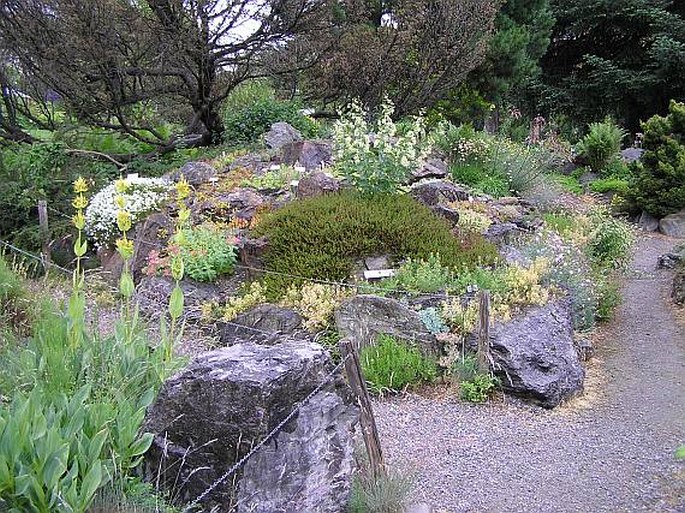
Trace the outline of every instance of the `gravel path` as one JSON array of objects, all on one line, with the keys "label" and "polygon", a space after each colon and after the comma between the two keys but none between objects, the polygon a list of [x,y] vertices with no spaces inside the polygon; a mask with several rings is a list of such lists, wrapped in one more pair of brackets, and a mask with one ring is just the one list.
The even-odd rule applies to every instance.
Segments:
[{"label": "gravel path", "polygon": [[685,441],[685,326],[679,324],[668,302],[668,272],[654,270],[657,256],[671,249],[675,241],[656,236],[645,236],[638,242],[632,267],[623,289],[625,299],[612,323],[597,333],[597,355],[588,368],[585,395],[552,412],[507,401],[480,406],[461,403],[449,397],[427,398],[413,395],[377,402],[375,409],[384,452],[392,467],[416,473],[415,500],[433,504],[439,511],[504,513],[631,512],[685,513],[685,464],[673,460],[676,447]]}]

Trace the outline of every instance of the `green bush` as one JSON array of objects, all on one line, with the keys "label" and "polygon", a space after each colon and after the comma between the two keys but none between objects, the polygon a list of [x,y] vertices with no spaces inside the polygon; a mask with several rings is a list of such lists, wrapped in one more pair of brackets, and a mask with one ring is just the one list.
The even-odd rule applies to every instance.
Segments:
[{"label": "green bush", "polygon": [[595,280],[597,287],[597,304],[596,319],[602,323],[611,319],[615,311],[620,304],[622,299],[620,291],[620,284],[618,280],[615,276],[608,277],[598,276]]},{"label": "green bush", "polygon": [[578,195],[582,195],[584,191],[583,192],[583,187],[578,178],[572,175],[554,174],[549,174],[550,178],[556,183],[560,185],[565,190]]},{"label": "green bush", "polygon": [[626,134],[624,130],[618,126],[611,120],[607,118],[604,122],[590,124],[588,134],[582,139],[578,145],[578,152],[585,159],[592,170],[597,173],[603,173],[608,164],[617,157],[620,150],[622,140]]},{"label": "green bush", "polygon": [[397,271],[395,276],[383,280],[379,285],[381,288],[389,290],[403,290],[408,292],[423,293],[429,293],[444,290],[451,282],[453,278],[453,274],[451,269],[442,265],[440,256],[436,254],[432,254],[426,259],[413,259],[409,258]]},{"label": "green bush", "polygon": [[498,383],[497,378],[490,374],[476,374],[472,379],[460,382],[459,384],[460,394],[463,399],[470,402],[481,403],[486,401],[491,393],[496,387]]},{"label": "green bush", "polygon": [[274,122],[287,122],[302,133],[305,138],[317,137],[319,129],[318,124],[312,119],[301,113],[302,106],[294,101],[281,101],[273,97],[261,96],[254,101],[235,108],[225,108],[224,123],[224,137],[229,144],[258,144],[261,136],[268,131]]},{"label": "green bush", "polygon": [[475,190],[494,197],[501,197],[509,194],[509,186],[505,177],[488,169],[477,163],[459,164],[453,165],[450,169],[450,173],[453,180],[458,183],[470,186]]},{"label": "green bush", "polygon": [[588,251],[593,264],[597,267],[606,268],[623,268],[628,264],[630,256],[630,250],[634,241],[634,234],[630,227],[623,221],[604,215],[597,215],[593,223],[593,229],[588,244]]},{"label": "green bush", "polygon": [[590,191],[601,194],[609,192],[615,192],[621,194],[625,194],[629,193],[631,184],[628,180],[612,177],[595,180],[590,183]]},{"label": "green bush", "polygon": [[[430,209],[406,195],[388,195],[366,196],[350,191],[340,193],[296,201],[263,216],[252,232],[257,236],[265,236],[270,240],[264,261],[268,270],[314,279],[333,280],[346,280],[350,275],[357,260],[364,257],[389,254],[399,259],[408,257],[425,259],[438,254],[442,265],[457,269],[491,263],[498,259],[496,248],[479,236],[474,236],[462,243],[453,236],[448,223],[434,214]],[[293,280],[286,276],[268,275],[264,278],[272,296],[285,291]]]},{"label": "green bush", "polygon": [[236,248],[228,239],[226,233],[211,225],[201,225],[192,228],[183,230],[177,237],[181,255],[183,259],[185,272],[191,279],[202,282],[211,282],[219,276],[232,272],[236,259]]},{"label": "green bush", "polygon": [[412,478],[391,471],[385,475],[375,477],[367,470],[356,474],[352,484],[350,495],[348,511],[352,513],[404,513],[412,488]]},{"label": "green bush", "polygon": [[380,335],[375,345],[363,348],[360,353],[360,359],[364,376],[371,389],[379,394],[385,391],[401,391],[407,386],[433,381],[437,376],[437,367],[434,361],[422,355],[419,350],[395,339],[394,337],[386,335]]},{"label": "green bush", "polygon": [[631,197],[639,208],[657,217],[662,217],[685,208],[685,103],[671,101],[667,117],[655,116],[641,125],[644,133],[643,146],[645,151],[640,162],[636,163],[634,171],[636,176]]}]

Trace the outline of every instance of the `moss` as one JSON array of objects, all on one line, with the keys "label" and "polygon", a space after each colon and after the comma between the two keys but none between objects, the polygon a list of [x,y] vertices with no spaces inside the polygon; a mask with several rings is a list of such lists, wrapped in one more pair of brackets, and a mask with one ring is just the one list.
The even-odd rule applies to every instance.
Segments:
[{"label": "moss", "polygon": [[[343,281],[350,276],[355,262],[361,258],[381,254],[389,254],[399,259],[408,257],[427,259],[433,254],[439,255],[443,265],[454,269],[470,268],[480,264],[490,264],[498,259],[496,248],[479,236],[469,235],[460,240],[451,233],[449,224],[431,212],[429,208],[404,195],[385,195],[367,196],[347,191],[342,193],[295,201],[276,211],[264,215],[253,231],[256,236],[266,236],[270,243],[264,260],[269,270],[314,279]],[[269,275],[265,279],[271,294],[282,294],[294,280],[285,276]]]}]

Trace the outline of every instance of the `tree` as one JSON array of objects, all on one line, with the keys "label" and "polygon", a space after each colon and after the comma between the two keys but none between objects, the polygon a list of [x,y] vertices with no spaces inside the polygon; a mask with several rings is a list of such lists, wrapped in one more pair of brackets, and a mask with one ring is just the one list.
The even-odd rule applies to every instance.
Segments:
[{"label": "tree", "polygon": [[[315,35],[319,45],[333,48],[323,53],[311,69],[306,72],[302,85],[306,95],[325,102],[338,101],[346,102],[358,97],[366,107],[375,108],[381,104],[386,94],[392,99],[396,107],[395,115],[400,116],[428,107],[447,95],[482,60],[492,28],[497,6],[496,0],[343,0],[338,4],[335,30]],[[336,41],[334,45],[324,43],[332,40]]]},{"label": "tree", "polygon": [[685,26],[682,3],[664,0],[553,0],[552,7],[556,18],[551,45],[542,60],[543,75],[536,89],[536,99],[548,109],[566,111],[581,121],[587,122],[612,115],[633,131],[639,130],[639,121],[646,119],[654,113],[666,113],[670,98],[683,99],[685,94]]},{"label": "tree", "polygon": [[25,75],[32,77],[58,93],[68,111],[79,119],[93,125],[125,131],[140,140],[157,145],[171,145],[167,134],[157,130],[155,113],[161,108],[171,105],[180,117],[186,117],[186,132],[195,144],[207,144],[220,139],[223,129],[219,111],[220,104],[236,86],[247,78],[262,75],[261,60],[267,49],[277,47],[297,33],[321,29],[326,20],[324,14],[328,0],[0,0],[0,47],[11,53]]}]

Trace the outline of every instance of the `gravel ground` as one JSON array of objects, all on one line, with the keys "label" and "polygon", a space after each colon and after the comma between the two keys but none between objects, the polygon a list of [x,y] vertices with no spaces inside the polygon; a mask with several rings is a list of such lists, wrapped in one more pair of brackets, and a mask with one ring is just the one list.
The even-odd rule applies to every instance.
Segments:
[{"label": "gravel ground", "polygon": [[589,365],[585,394],[552,412],[506,400],[479,406],[460,403],[446,394],[438,398],[407,395],[374,404],[384,453],[391,467],[416,474],[415,502],[426,502],[445,512],[571,513],[631,512],[685,513],[685,464],[674,461],[674,450],[685,441],[685,329],[668,303],[669,272],[654,270],[657,256],[671,249],[676,241],[658,236],[643,236],[637,246],[633,263],[624,285],[624,301],[613,322],[596,333],[597,355]]}]

